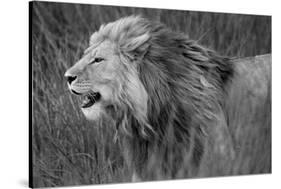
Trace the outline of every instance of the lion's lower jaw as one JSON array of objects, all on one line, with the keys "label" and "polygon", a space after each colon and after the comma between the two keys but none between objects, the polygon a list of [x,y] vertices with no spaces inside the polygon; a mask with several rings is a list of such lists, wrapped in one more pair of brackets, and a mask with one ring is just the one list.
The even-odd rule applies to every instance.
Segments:
[{"label": "lion's lower jaw", "polygon": [[91,121],[95,121],[99,119],[100,118],[103,111],[102,104],[100,103],[96,103],[92,106],[87,108],[81,108],[83,113],[85,116],[87,120]]}]

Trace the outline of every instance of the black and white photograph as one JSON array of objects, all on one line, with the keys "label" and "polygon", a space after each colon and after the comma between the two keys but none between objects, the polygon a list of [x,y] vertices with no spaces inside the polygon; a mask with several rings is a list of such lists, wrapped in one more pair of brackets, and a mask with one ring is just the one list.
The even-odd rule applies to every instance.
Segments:
[{"label": "black and white photograph", "polygon": [[241,14],[139,7],[60,2],[32,1],[29,5],[29,169],[29,187],[35,188],[145,182],[155,181],[266,174],[272,173],[272,15]]}]

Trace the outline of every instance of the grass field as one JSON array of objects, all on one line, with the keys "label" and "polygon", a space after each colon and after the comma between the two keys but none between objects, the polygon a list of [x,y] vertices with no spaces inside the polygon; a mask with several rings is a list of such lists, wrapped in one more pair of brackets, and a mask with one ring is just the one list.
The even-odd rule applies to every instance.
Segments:
[{"label": "grass field", "polygon": [[[83,51],[87,47],[90,34],[97,30],[102,23],[106,23],[127,15],[140,14],[146,17],[158,20],[177,31],[185,32],[193,39],[197,40],[202,44],[217,51],[221,54],[233,57],[247,57],[271,52],[271,17],[261,16],[226,14],[195,12],[106,6],[92,6],[86,5],[33,2],[32,15],[32,28],[31,41],[32,54],[31,58],[32,64],[32,136],[32,149],[33,187],[76,185],[83,184],[113,183],[128,181],[131,176],[124,162],[118,146],[112,139],[114,134],[111,128],[100,128],[85,120],[80,110],[76,97],[70,94],[63,76],[65,71],[79,59]],[[232,129],[234,134],[248,140],[241,141],[247,143],[245,148],[238,155],[239,159],[230,167],[225,167],[233,174],[243,174],[271,172],[271,137],[270,118],[261,119],[261,124],[256,125],[256,128]]]}]

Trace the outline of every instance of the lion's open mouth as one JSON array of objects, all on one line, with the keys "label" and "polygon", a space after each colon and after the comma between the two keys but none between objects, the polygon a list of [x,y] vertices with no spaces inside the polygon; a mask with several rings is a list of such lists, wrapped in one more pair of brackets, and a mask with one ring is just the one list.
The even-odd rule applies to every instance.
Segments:
[{"label": "lion's open mouth", "polygon": [[90,92],[90,93],[83,95],[82,99],[82,103],[81,107],[83,108],[87,108],[92,106],[93,105],[98,101],[100,100],[101,96],[102,95],[98,92]]}]

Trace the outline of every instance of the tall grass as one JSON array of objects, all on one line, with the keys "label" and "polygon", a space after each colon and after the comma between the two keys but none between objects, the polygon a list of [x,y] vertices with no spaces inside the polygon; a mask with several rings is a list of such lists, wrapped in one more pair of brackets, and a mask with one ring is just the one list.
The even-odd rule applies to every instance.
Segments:
[{"label": "tall grass", "polygon": [[[149,18],[158,20],[177,31],[183,32],[207,47],[213,48],[221,54],[233,57],[244,57],[271,52],[271,18],[264,16],[242,15],[195,12],[138,8],[86,5],[40,2],[33,2],[32,13],[32,31],[31,38],[32,54],[31,58],[32,64],[32,157],[33,187],[76,185],[85,184],[111,183],[129,181],[131,175],[120,152],[119,145],[112,140],[114,136],[113,128],[101,128],[94,124],[86,121],[79,108],[77,99],[69,93],[63,76],[65,71],[79,59],[83,50],[87,47],[90,34],[99,28],[101,24],[116,20],[121,17],[133,14],[140,14]],[[233,129],[233,133],[238,135],[247,132],[248,140],[242,141],[247,143],[235,169],[235,165],[230,169],[233,174],[243,174],[267,172],[272,171],[269,164],[254,167],[263,162],[264,152],[270,152],[270,123],[266,122],[264,126],[246,130]],[[215,168],[210,167],[210,172],[216,172]],[[266,162],[270,162],[270,157],[266,156]],[[262,136],[259,141],[253,139]],[[251,145],[260,148],[252,149]],[[260,141],[268,141],[263,145]],[[257,158],[253,160],[253,153]],[[269,119],[260,119],[261,122]]]}]

